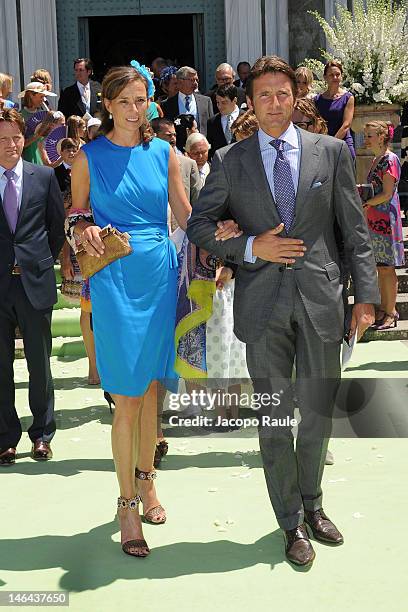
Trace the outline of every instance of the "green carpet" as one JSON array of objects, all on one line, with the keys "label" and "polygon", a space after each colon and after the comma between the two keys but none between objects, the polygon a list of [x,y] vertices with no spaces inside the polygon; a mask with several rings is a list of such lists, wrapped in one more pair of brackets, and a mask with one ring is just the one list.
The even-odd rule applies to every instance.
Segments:
[{"label": "green carpet", "polygon": [[[66,590],[70,592],[70,610],[104,612],[119,608],[147,612],[262,611],[266,609],[313,612],[402,612],[406,607],[406,523],[404,514],[408,499],[407,439],[333,439],[329,445],[335,457],[335,465],[326,467],[324,478],[324,507],[343,532],[346,544],[336,549],[315,542],[316,560],[310,572],[298,571],[284,561],[282,536],[277,526],[266,491],[255,430],[240,438],[212,434],[206,437],[169,437],[170,451],[157,480],[161,501],[168,512],[168,522],[162,526],[145,526],[144,533],[153,553],[144,561],[125,556],[120,550],[118,524],[114,521],[117,487],[110,450],[110,415],[99,388],[85,386],[87,370],[86,359],[51,358],[55,382],[58,431],[53,442],[54,460],[45,464],[31,461],[29,441],[25,433],[18,449],[20,456],[14,467],[0,469],[0,590]],[[408,346],[402,342],[376,342],[357,346],[355,357],[346,376],[389,377],[407,376]],[[15,362],[17,405],[25,430],[30,423],[27,394],[27,372],[24,359]]]}]

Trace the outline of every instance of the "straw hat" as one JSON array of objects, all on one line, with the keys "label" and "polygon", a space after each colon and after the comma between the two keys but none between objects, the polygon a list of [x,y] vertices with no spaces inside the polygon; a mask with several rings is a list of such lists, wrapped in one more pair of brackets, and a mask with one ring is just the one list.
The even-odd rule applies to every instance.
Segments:
[{"label": "straw hat", "polygon": [[25,89],[18,94],[18,98],[23,98],[26,92],[30,91],[34,93],[41,93],[48,97],[57,97],[57,94],[54,93],[47,90],[45,85],[43,83],[37,82],[31,82],[26,85]]}]

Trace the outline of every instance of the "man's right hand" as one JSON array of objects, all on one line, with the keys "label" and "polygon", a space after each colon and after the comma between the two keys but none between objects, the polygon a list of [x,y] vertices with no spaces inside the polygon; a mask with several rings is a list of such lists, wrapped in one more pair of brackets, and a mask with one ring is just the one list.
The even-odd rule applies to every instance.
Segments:
[{"label": "man's right hand", "polygon": [[282,238],[277,235],[284,230],[284,223],[278,224],[278,226],[259,235],[255,238],[252,247],[253,255],[267,261],[275,263],[291,264],[296,263],[296,258],[303,257],[306,250],[303,240],[291,238]]}]

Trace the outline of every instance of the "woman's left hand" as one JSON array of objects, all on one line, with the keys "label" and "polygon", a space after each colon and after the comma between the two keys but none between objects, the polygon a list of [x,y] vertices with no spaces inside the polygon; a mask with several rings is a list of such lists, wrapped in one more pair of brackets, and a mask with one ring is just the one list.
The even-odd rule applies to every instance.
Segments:
[{"label": "woman's left hand", "polygon": [[229,267],[223,266],[219,268],[218,268],[216,272],[215,283],[216,281],[216,288],[222,290],[224,289],[225,284],[227,284],[232,278],[233,271],[229,268]]},{"label": "woman's left hand", "polygon": [[231,238],[236,238],[242,236],[243,232],[235,221],[230,219],[225,221],[220,221],[216,224],[218,228],[215,233],[215,237],[216,241],[223,241],[227,240]]}]

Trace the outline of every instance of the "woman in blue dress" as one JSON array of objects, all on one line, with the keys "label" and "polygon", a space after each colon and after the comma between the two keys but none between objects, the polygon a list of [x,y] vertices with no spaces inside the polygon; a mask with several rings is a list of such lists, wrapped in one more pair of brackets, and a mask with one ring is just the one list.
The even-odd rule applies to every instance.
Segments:
[{"label": "woman in blue dress", "polygon": [[[156,524],[165,523],[166,515],[157,498],[154,482],[153,460],[156,443],[157,386],[159,380],[176,381],[174,334],[176,303],[177,261],[175,246],[168,238],[167,221],[168,201],[180,226],[184,229],[191,209],[184,190],[176,157],[168,143],[153,136],[146,118],[149,97],[153,95],[151,78],[145,67],[133,62],[134,67],[113,68],[107,73],[102,86],[103,112],[101,135],[81,149],[72,169],[72,187],[74,232],[89,254],[97,257],[103,253],[103,243],[99,237],[100,229],[109,224],[121,231],[130,234],[131,255],[117,260],[94,275],[90,281],[97,364],[103,388],[112,395],[116,406],[112,429],[112,449],[120,490],[118,512],[123,552],[143,558],[149,554],[149,549],[144,539],[138,505],[143,504],[144,521]],[[90,203],[93,213],[93,222],[86,218]]]}]

